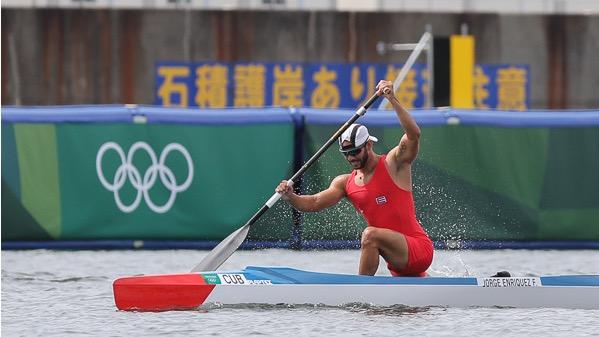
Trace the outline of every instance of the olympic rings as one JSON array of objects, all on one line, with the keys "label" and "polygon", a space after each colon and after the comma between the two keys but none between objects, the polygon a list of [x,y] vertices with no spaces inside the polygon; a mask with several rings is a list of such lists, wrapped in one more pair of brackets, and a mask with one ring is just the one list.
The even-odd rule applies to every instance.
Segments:
[{"label": "olympic rings", "polygon": [[[187,149],[180,144],[176,143],[170,143],[163,150],[158,159],[155,152],[147,143],[140,141],[133,144],[129,150],[126,156],[122,148],[116,142],[106,142],[99,149],[96,158],[96,168],[99,180],[106,189],[114,193],[115,202],[120,210],[126,213],[132,212],[140,205],[142,197],[150,209],[157,213],[165,213],[171,208],[175,201],[177,193],[183,192],[190,186],[193,179],[194,172],[193,161]],[[185,181],[181,184],[177,184],[177,180],[171,168],[165,165],[166,158],[173,151],[177,151],[182,154],[186,161],[188,170],[188,175]],[[107,181],[102,168],[102,163],[105,153],[110,150],[114,150],[119,157],[121,162],[115,173],[112,182]],[[165,188],[170,191],[170,195],[167,201],[164,205],[156,205],[152,200],[148,191],[154,186],[158,177]],[[149,155],[151,163],[142,176],[140,172],[133,164],[133,160],[135,153],[139,150],[143,150]],[[127,181],[136,189],[137,193],[133,202],[129,205],[125,205],[122,201],[119,192]]]}]

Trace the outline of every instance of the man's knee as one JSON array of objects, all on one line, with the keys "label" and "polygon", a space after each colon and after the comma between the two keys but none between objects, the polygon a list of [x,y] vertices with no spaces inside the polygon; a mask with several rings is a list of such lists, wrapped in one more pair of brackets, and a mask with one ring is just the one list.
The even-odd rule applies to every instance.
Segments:
[{"label": "man's knee", "polygon": [[362,233],[361,240],[361,246],[364,247],[378,247],[379,243],[380,231],[380,229],[373,227],[366,227]]}]

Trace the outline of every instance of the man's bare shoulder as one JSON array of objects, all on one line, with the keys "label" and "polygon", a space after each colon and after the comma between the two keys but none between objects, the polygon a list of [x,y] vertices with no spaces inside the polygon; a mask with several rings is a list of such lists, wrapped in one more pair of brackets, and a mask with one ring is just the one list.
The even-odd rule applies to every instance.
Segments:
[{"label": "man's bare shoulder", "polygon": [[410,165],[415,159],[417,155],[419,146],[419,140],[410,140],[405,133],[400,140],[399,144],[390,150],[387,155],[386,162],[389,167],[398,170]]},{"label": "man's bare shoulder", "polygon": [[331,186],[337,188],[344,189],[350,174],[343,174],[336,176],[333,180],[332,179]]},{"label": "man's bare shoulder", "polygon": [[399,146],[396,146],[390,150],[386,155],[385,160],[387,166],[390,170],[391,171],[395,171],[399,169],[399,155],[400,151]]}]

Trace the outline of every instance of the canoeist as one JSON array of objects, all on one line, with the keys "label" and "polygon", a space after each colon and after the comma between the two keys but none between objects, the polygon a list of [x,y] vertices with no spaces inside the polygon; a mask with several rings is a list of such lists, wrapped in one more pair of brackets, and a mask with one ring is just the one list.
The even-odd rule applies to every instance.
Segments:
[{"label": "canoeist", "polygon": [[343,197],[347,197],[358,211],[364,216],[368,224],[361,236],[361,254],[359,268],[359,273],[363,275],[375,275],[379,264],[379,255],[384,258],[392,275],[397,276],[424,276],[433,259],[433,244],[416,218],[412,189],[411,168],[419,149],[420,128],[407,110],[403,108],[394,93],[392,82],[383,80],[376,85],[377,93],[386,97],[392,105],[405,132],[398,144],[385,155],[376,154],[373,149],[374,144],[378,139],[370,135],[366,127],[359,124],[352,124],[339,138],[340,150],[353,169],[351,173],[340,175],[333,179],[328,188],[314,195],[299,195],[293,192],[293,188],[287,185],[287,181],[282,181],[276,189],[294,207],[300,211],[311,212],[319,211],[338,203]]}]

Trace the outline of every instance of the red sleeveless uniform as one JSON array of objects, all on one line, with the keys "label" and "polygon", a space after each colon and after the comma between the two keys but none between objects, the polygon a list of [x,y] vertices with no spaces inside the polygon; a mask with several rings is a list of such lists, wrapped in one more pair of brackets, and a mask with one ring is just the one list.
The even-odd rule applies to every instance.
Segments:
[{"label": "red sleeveless uniform", "polygon": [[385,164],[386,155],[381,155],[371,179],[366,185],[360,186],[355,183],[356,170],[352,171],[345,186],[345,193],[354,206],[365,218],[369,226],[388,229],[402,233],[406,239],[408,247],[408,264],[403,270],[395,270],[388,264],[388,268],[393,276],[426,276],[425,272],[432,262],[433,254],[433,246],[432,242],[416,218],[415,210],[412,192],[404,190],[396,185],[389,174]]}]

